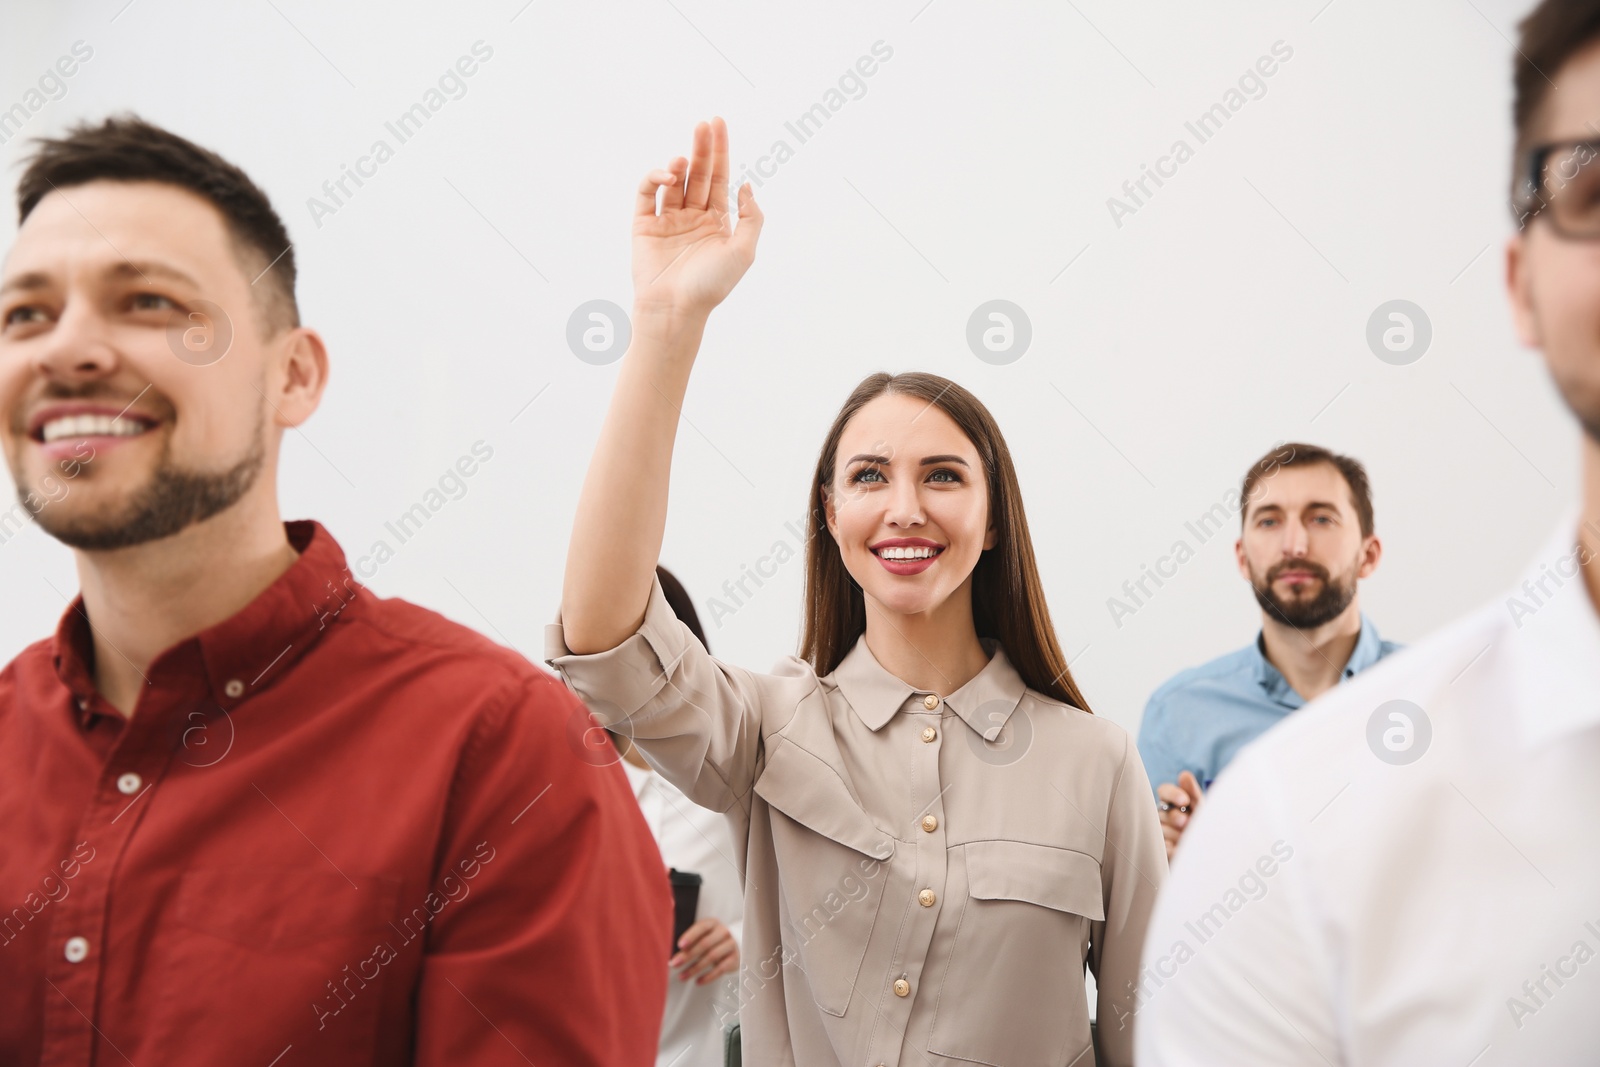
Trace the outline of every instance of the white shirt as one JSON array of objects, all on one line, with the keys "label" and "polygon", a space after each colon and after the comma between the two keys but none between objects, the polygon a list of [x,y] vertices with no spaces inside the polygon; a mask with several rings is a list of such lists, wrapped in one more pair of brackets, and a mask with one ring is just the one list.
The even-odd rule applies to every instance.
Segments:
[{"label": "white shirt", "polygon": [[1342,684],[1251,744],[1217,781],[1179,847],[1145,943],[1134,1024],[1136,1061],[1147,1067],[1212,1064],[1552,1067],[1600,1062],[1600,705],[1600,623],[1578,568],[1575,512],[1554,535],[1510,594]]},{"label": "white shirt", "polygon": [[[700,874],[703,880],[699,893],[696,918],[715,917],[723,921],[738,944],[742,934],[742,886],[734,860],[735,852],[726,816],[702,808],[687,799],[677,787],[655,772],[621,761],[644,816],[668,867]],[[656,1067],[722,1067],[724,1062],[723,1029],[735,1020],[738,1006],[737,971],[704,985],[679,981],[677,968],[671,972]],[[663,966],[667,958],[669,934],[662,934]]]}]

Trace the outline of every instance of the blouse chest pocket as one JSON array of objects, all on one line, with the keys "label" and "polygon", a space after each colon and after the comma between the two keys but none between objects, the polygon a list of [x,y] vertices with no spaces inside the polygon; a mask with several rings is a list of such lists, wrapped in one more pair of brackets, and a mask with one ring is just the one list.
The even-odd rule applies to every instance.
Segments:
[{"label": "blouse chest pocket", "polygon": [[[1020,1067],[1091,1062],[1078,1058],[1090,1041],[1084,969],[1090,924],[1105,919],[1099,861],[1084,852],[1025,842],[996,840],[961,845],[969,890],[943,977],[929,1039],[929,1053],[1004,1067]],[[1009,1025],[994,1026],[995,1019],[1011,1020]]]},{"label": "blouse chest pocket", "polygon": [[872,933],[889,875],[887,863],[894,853],[895,840],[875,825],[850,792],[834,767],[791,742],[781,741],[769,750],[763,771],[754,783],[754,791],[774,810],[770,825],[779,875],[783,945],[796,955],[817,1006],[833,1016],[844,1016]]}]

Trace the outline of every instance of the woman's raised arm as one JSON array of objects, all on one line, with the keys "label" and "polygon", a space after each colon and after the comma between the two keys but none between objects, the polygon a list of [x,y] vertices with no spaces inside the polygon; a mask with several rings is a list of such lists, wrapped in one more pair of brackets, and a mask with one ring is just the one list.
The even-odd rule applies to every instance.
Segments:
[{"label": "woman's raised arm", "polygon": [[[667,169],[652,171],[642,179],[636,198],[632,242],[634,297],[631,338],[579,499],[565,570],[561,614],[566,644],[573,653],[586,654],[611,649],[635,632],[642,621],[664,534],[671,458],[681,406],[708,315],[733,288],[752,262],[763,218],[748,183],[739,189],[737,226],[728,206],[728,137],[725,123],[719,118],[695,128],[692,160],[678,156]],[[665,186],[660,213],[656,208],[657,189]]]}]

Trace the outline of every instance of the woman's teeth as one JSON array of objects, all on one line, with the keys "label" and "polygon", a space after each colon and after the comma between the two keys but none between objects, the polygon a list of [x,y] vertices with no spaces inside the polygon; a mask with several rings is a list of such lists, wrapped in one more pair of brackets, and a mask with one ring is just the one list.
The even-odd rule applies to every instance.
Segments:
[{"label": "woman's teeth", "polygon": [[65,438],[75,438],[93,436],[134,436],[144,432],[149,427],[143,422],[118,416],[110,416],[89,414],[61,417],[45,423],[41,430],[41,440],[46,443]]},{"label": "woman's teeth", "polygon": [[878,549],[875,554],[884,559],[917,559],[930,558],[941,550],[922,546],[895,546]]}]

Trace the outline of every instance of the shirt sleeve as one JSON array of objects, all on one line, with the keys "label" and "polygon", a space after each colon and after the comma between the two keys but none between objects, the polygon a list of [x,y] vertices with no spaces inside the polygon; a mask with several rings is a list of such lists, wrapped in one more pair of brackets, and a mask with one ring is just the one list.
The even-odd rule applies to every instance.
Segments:
[{"label": "shirt sleeve", "polygon": [[1131,1017],[1136,1009],[1136,986],[1146,931],[1159,892],[1167,876],[1165,848],[1150,787],[1132,741],[1124,734],[1124,748],[1108,814],[1105,846],[1101,862],[1105,920],[1091,923],[1089,964],[1095,976],[1097,991],[1097,1035],[1104,1062],[1114,1067],[1126,1067],[1134,1062]]},{"label": "shirt sleeve", "polygon": [[1174,756],[1167,746],[1165,735],[1168,725],[1166,713],[1167,705],[1157,696],[1153,695],[1148,702],[1140,723],[1137,747],[1152,794],[1161,783],[1177,783],[1179,773],[1185,768],[1181,760]]},{"label": "shirt sleeve", "polygon": [[1340,1050],[1334,1002],[1332,954],[1315,921],[1309,856],[1296,855],[1297,840],[1281,813],[1287,810],[1258,763],[1246,752],[1223,773],[1185,835],[1151,925],[1144,954],[1135,1035],[1140,1067],[1202,1067],[1220,1063],[1282,1067],[1321,1067],[1347,1061]]},{"label": "shirt sleeve", "polygon": [[688,626],[675,616],[657,577],[653,576],[645,617],[637,631],[611,650],[592,654],[574,654],[566,647],[560,620],[546,628],[546,661],[584,701],[600,724],[634,740],[652,765],[697,805],[724,813],[748,796],[754,779],[761,734],[761,696],[756,673],[714,659]]},{"label": "shirt sleeve", "polygon": [[532,669],[507,699],[482,714],[463,750],[442,822],[434,885],[424,901],[425,951],[416,997],[415,1067],[523,1067],[527,1062],[598,1067],[653,1065],[666,997],[673,908],[665,867],[620,766],[587,762],[567,738],[567,724],[583,707],[558,681]]}]

